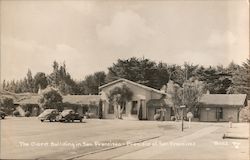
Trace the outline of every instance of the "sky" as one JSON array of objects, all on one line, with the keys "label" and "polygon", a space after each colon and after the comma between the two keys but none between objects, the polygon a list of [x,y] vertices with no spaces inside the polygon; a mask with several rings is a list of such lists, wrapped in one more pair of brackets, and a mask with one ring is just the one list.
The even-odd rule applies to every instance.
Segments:
[{"label": "sky", "polygon": [[86,75],[99,71],[104,71],[119,59],[126,59],[134,56],[140,58],[144,57],[155,61],[181,65],[185,62],[207,66],[212,65],[227,65],[232,61],[238,64],[242,64],[249,56],[249,5],[247,0],[222,0],[218,1],[208,0],[190,0],[186,1],[180,0],[137,0],[101,1],[79,0],[71,1],[55,0],[51,1],[41,0],[37,1],[33,0],[10,1],[6,0],[2,0],[0,8],[1,18],[1,41],[0,45],[1,49],[1,80],[18,80],[26,76],[28,69],[34,74],[37,72],[44,72],[48,75],[52,70],[52,62],[55,60],[62,64],[65,61],[68,71],[75,80],[83,80]]}]

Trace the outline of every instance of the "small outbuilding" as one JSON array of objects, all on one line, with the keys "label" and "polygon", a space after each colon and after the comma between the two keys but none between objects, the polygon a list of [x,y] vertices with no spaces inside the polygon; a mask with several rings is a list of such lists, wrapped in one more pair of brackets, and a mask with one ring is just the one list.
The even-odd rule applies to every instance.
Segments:
[{"label": "small outbuilding", "polygon": [[214,122],[222,122],[229,121],[230,119],[234,122],[239,122],[239,115],[240,111],[243,107],[247,106],[247,95],[245,94],[204,94],[201,98],[199,107],[198,108],[199,121]]}]

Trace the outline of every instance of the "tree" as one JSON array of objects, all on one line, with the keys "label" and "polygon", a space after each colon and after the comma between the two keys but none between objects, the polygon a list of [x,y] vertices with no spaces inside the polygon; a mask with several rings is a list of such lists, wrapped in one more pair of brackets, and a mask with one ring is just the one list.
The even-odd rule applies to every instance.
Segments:
[{"label": "tree", "polygon": [[2,109],[8,114],[10,114],[13,110],[14,112],[14,106],[13,99],[8,97],[2,97],[0,100],[0,109]]},{"label": "tree", "polygon": [[27,77],[27,82],[28,88],[28,92],[34,92],[34,80],[32,76],[31,70],[29,69],[28,68]]},{"label": "tree", "polygon": [[47,87],[42,93],[42,96],[39,101],[42,106],[44,109],[53,108],[60,110],[62,110],[61,106],[62,102],[62,97],[58,90],[54,89],[56,88],[51,87]]},{"label": "tree", "polygon": [[44,89],[46,88],[48,84],[46,75],[44,75],[46,74],[42,72],[38,72],[34,77],[35,91],[36,92],[37,92],[39,88]]},{"label": "tree", "polygon": [[70,74],[68,73],[66,68],[66,64],[64,63],[61,65],[59,65],[59,63],[55,61],[53,63],[53,72],[49,75],[47,79],[48,79],[48,83],[59,90],[63,95],[72,94],[80,93],[79,92],[78,88],[77,90],[77,85],[75,81],[71,78]]},{"label": "tree", "polygon": [[85,87],[85,94],[98,94],[99,92],[98,87],[104,84],[105,84],[105,80],[106,76],[105,72],[101,71],[103,72],[95,72],[94,74],[86,76],[84,81]]},{"label": "tree", "polygon": [[184,82],[183,87],[183,104],[185,104],[188,110],[189,111],[193,111],[196,107],[199,102],[200,99],[204,92],[205,92],[204,87],[205,86],[203,82],[193,78],[190,78],[188,81]]},{"label": "tree", "polygon": [[247,59],[246,62],[243,63],[241,67],[237,68],[233,71],[232,84],[232,86],[228,89],[228,93],[238,93],[247,94],[249,99],[250,95],[250,59]]},{"label": "tree", "polygon": [[126,102],[131,100],[133,95],[133,92],[125,85],[120,86],[122,87],[114,87],[114,88],[110,90],[108,97],[110,103],[112,103],[115,107],[116,110],[115,111],[116,118],[122,119],[122,113],[126,106]]},{"label": "tree", "polygon": [[74,93],[76,95],[84,95],[86,93],[85,90],[85,85],[84,81],[77,81],[75,82]]},{"label": "tree", "polygon": [[181,87],[177,84],[170,80],[167,84],[167,87],[165,91],[167,93],[168,97],[170,100],[172,104],[172,108],[174,112],[175,117],[176,117],[178,120],[180,116],[179,109],[178,109],[181,104],[182,106],[182,93],[183,91]]},{"label": "tree", "polygon": [[213,67],[211,66],[207,68],[205,68],[202,66],[197,69],[197,73],[195,77],[200,81],[203,81],[205,85],[206,86],[204,86],[207,91],[208,89],[210,93],[215,94],[226,94],[228,89],[232,84],[231,75],[230,71],[222,66]]},{"label": "tree", "polygon": [[175,83],[176,83],[181,86],[182,86],[182,85],[185,80],[184,70],[182,69],[180,65],[172,65],[168,66],[168,76],[169,74],[168,80],[167,82],[171,80]]},{"label": "tree", "polygon": [[58,87],[60,79],[60,75],[59,66],[58,62],[54,61],[53,64],[53,72],[50,74],[49,79],[49,83],[54,87]]},{"label": "tree", "polygon": [[158,89],[160,89],[162,85],[166,82],[166,79],[161,79],[163,78],[159,76],[163,76],[165,77],[166,70],[165,65],[161,64],[157,65],[157,63],[148,59],[143,58],[139,59],[139,58],[132,57],[132,58],[124,60],[118,59],[118,61],[108,68],[109,71],[106,80],[108,82],[121,78],[124,78],[144,85]]},{"label": "tree", "polygon": [[3,90],[7,89],[6,88],[6,82],[7,81],[3,80],[2,87]]}]

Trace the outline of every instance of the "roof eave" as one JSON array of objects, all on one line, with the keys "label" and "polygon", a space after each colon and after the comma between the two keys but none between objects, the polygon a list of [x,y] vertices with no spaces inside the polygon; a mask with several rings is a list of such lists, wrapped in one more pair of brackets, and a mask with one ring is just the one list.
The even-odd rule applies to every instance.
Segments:
[{"label": "roof eave", "polygon": [[104,88],[111,85],[119,82],[120,81],[125,81],[138,86],[148,90],[153,91],[160,94],[165,95],[167,94],[163,92],[162,92],[159,90],[146,86],[132,81],[122,78],[119,79],[114,81],[113,81],[107,84],[103,85],[99,87],[98,87],[100,91],[103,87]]}]

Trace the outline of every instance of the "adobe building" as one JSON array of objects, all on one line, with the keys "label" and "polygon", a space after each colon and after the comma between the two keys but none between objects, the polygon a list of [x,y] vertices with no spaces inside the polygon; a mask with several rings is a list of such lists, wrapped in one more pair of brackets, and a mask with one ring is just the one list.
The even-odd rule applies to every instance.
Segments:
[{"label": "adobe building", "polygon": [[165,99],[166,97],[166,93],[164,93],[164,92],[147,86],[133,82],[129,80],[121,78],[122,79],[119,79],[99,87],[102,103],[103,118],[114,119],[116,114],[116,110],[113,104],[109,102],[108,95],[109,97],[110,90],[111,90],[116,87],[121,87],[122,85],[126,85],[133,93],[132,100],[128,102],[125,104],[125,108],[122,117],[124,119],[135,120],[139,120],[139,112],[141,111],[142,115],[141,119],[144,120],[154,120],[154,115],[158,112],[159,112],[163,113],[163,117],[162,120],[170,120],[171,108],[170,103]]}]

